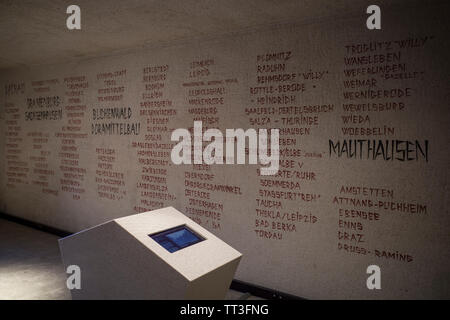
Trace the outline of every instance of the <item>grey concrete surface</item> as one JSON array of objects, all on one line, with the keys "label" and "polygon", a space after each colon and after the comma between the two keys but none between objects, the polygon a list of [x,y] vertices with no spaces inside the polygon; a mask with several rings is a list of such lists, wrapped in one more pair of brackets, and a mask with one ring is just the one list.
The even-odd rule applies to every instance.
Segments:
[{"label": "grey concrete surface", "polygon": [[[0,69],[40,64],[61,63],[82,58],[89,58],[94,56],[114,54],[126,49],[157,45],[162,45],[176,41],[186,41],[208,37],[218,37],[228,34],[250,30],[273,25],[291,23],[306,23],[314,20],[335,19],[344,15],[362,14],[371,2],[367,0],[285,0],[281,1],[265,0],[157,0],[153,1],[143,0],[79,0],[75,2],[81,8],[81,30],[68,30],[66,26],[66,10],[70,2],[50,0],[1,0],[0,5]],[[389,7],[420,2],[420,0],[378,0],[377,4],[385,10]],[[427,4],[442,3],[447,0],[429,0]]]},{"label": "grey concrete surface", "polygon": [[53,235],[49,234],[2,219],[0,219],[0,299],[4,300],[27,299],[39,300],[44,299],[70,299],[70,293],[65,285],[65,275],[60,257],[59,249],[57,241],[58,237]]},{"label": "grey concrete surface", "polygon": [[[36,300],[62,300],[71,299],[70,293],[65,284],[66,276],[63,269],[57,240],[57,236],[43,232],[18,224],[0,218],[0,300],[23,300],[27,299]],[[250,296],[244,294],[230,289],[225,299],[232,300],[244,299],[249,300],[259,299],[258,297]]]}]

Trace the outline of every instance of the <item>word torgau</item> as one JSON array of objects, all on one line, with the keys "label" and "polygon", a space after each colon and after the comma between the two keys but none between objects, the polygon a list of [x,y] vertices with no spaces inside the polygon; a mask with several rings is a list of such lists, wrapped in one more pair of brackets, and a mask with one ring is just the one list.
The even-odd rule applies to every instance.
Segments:
[{"label": "word torgau", "polygon": [[[248,150],[249,160],[249,164],[257,164],[257,159],[263,165],[269,165],[269,167],[261,169],[261,175],[273,175],[277,174],[279,167],[279,129],[271,129],[270,142],[270,156],[268,152],[268,129],[260,129],[258,134],[255,129],[249,129],[245,131],[242,129],[226,129],[225,137],[226,151],[225,160],[226,164],[235,164],[235,149],[237,154],[237,164],[245,164],[246,156],[246,140],[248,137],[249,143]],[[224,150],[223,135],[221,131],[217,129],[207,129],[203,135],[202,121],[194,121],[193,153],[193,164],[224,164]],[[173,131],[171,137],[171,141],[179,141],[173,148],[171,154],[171,159],[174,164],[192,164],[192,141],[190,132],[186,129],[180,128]],[[203,150],[203,141],[210,142]],[[237,143],[235,148],[235,141]]]}]

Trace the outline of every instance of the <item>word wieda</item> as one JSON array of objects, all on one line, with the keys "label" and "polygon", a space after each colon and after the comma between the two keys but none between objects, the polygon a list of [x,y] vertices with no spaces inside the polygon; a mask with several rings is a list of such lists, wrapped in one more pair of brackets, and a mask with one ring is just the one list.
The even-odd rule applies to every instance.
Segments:
[{"label": "word wieda", "polygon": [[[260,164],[269,166],[260,169],[261,175],[274,175],[278,173],[279,165],[279,129],[271,129],[269,140],[268,129],[259,129],[258,132],[254,129],[243,130],[244,129],[226,129],[225,136],[225,164],[245,164],[247,151],[248,151],[249,164],[257,164],[259,159]],[[173,163],[177,165],[182,164],[224,164],[224,137],[222,133],[219,129],[208,129],[203,133],[202,121],[194,121],[193,136],[192,140],[190,130],[182,128],[174,130],[171,135],[171,141],[178,141],[171,151],[171,159]],[[210,143],[203,149],[203,141]],[[268,144],[270,139],[270,153],[269,155]],[[246,145],[247,138],[249,142],[248,147]]]}]

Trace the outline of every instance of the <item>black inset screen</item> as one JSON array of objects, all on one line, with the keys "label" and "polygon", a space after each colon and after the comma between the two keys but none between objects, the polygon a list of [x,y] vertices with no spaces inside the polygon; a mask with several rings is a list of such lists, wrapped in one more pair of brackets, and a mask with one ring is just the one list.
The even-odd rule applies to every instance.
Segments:
[{"label": "black inset screen", "polygon": [[177,227],[173,228],[154,234],[149,235],[150,237],[167,250],[172,253],[179,250],[200,242],[205,239],[195,233],[184,225]]}]

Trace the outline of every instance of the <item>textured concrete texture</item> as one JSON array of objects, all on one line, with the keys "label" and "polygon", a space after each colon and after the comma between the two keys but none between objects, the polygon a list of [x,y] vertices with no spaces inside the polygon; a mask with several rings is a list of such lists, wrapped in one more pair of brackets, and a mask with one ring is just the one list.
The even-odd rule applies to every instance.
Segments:
[{"label": "textured concrete texture", "polygon": [[[108,55],[114,52],[149,45],[158,45],[180,40],[189,40],[200,38],[214,37],[264,26],[290,22],[301,23],[313,20],[330,19],[345,15],[360,14],[372,3],[366,0],[284,0],[280,1],[264,0],[249,0],[245,1],[235,0],[151,0],[100,0],[96,1],[86,0],[79,0],[75,2],[81,9],[81,31],[69,31],[66,27],[66,8],[72,2],[48,0],[33,1],[29,0],[16,1],[10,0],[1,0],[0,6],[0,69],[28,65],[55,63],[61,63],[70,60],[101,55]],[[377,4],[385,8],[400,6],[407,2],[409,7],[418,0],[378,0]],[[444,2],[436,0],[427,2]]]},{"label": "textured concrete texture", "polygon": [[58,237],[42,232],[14,223],[0,219],[0,299],[4,300],[21,299],[70,299],[70,293],[65,284],[65,275],[60,256],[58,244]]},{"label": "textured concrete texture", "polygon": [[[39,300],[62,300],[71,299],[70,291],[65,286],[66,276],[63,269],[58,246],[58,237],[50,234],[17,224],[0,218],[0,300],[22,300],[26,299]],[[258,300],[260,298],[232,290],[229,290],[226,296],[226,300],[235,300],[239,299],[252,300]]]}]

